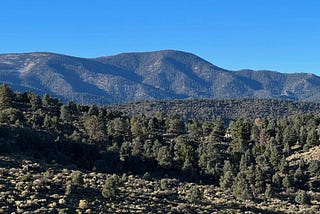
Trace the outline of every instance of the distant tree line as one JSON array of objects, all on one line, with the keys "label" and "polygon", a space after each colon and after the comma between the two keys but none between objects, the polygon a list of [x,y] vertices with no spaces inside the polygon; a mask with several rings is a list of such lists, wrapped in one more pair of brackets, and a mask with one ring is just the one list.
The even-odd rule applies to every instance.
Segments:
[{"label": "distant tree line", "polygon": [[173,114],[177,114],[184,120],[191,118],[203,121],[212,121],[221,116],[226,121],[236,120],[240,118],[244,119],[265,118],[271,118],[278,119],[300,113],[316,113],[320,111],[320,103],[310,102],[300,102],[282,99],[268,99],[246,98],[235,98],[233,99],[194,99],[172,100],[152,100],[136,102],[127,104],[109,105],[110,109],[126,112],[130,115],[137,115],[144,114],[150,116],[154,115],[158,111],[159,111],[167,115]]}]

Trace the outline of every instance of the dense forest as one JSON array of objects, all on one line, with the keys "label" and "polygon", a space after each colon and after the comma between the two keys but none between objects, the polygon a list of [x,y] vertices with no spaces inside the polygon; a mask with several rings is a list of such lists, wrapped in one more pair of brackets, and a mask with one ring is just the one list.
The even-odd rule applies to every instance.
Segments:
[{"label": "dense forest", "polygon": [[[184,198],[188,204],[182,212],[197,212],[196,207],[204,212],[211,212],[228,208],[212,206],[216,208],[199,208],[204,203],[209,206],[205,199],[204,186],[216,189],[228,195],[228,200],[240,202],[242,211],[248,210],[254,212],[286,212],[286,207],[271,207],[271,202],[290,203],[295,211],[306,209],[313,214],[319,211],[320,201],[320,140],[320,115],[316,113],[319,108],[319,104],[298,103],[278,100],[243,100],[241,105],[239,100],[224,100],[220,102],[207,100],[199,102],[190,100],[185,103],[185,109],[178,107],[173,111],[162,111],[156,108],[152,110],[153,102],[145,102],[142,107],[149,110],[143,114],[135,105],[130,108],[138,110],[134,114],[117,106],[84,106],[69,102],[64,104],[58,99],[45,95],[41,97],[31,92],[15,93],[6,85],[1,85],[0,90],[0,153],[5,157],[17,155],[45,164],[56,164],[72,170],[80,170],[71,174],[72,182],[61,184],[68,194],[76,186],[82,185],[81,174],[87,172],[101,173],[108,175],[103,186],[97,194],[108,202],[119,200],[119,189],[127,175],[134,175],[146,181],[159,182],[159,191],[172,190],[169,194],[162,196],[167,199],[174,196],[180,198],[179,193],[174,191],[174,182],[194,184]],[[255,108],[261,109],[261,103],[265,106],[273,106],[274,111],[260,112]],[[228,114],[219,114],[218,108],[228,112],[236,112],[240,115],[225,116]],[[187,108],[192,108],[197,116],[185,114]],[[92,212],[111,211],[101,207],[95,207]],[[171,101],[170,107],[175,109],[176,104],[183,101]],[[258,203],[267,203],[265,208],[256,208]],[[68,210],[65,205],[61,206],[61,212]],[[14,209],[9,207],[2,209],[6,212]],[[210,103],[202,109],[203,103]],[[213,115],[207,115],[209,110]],[[246,107],[242,103],[249,103]]]},{"label": "dense forest", "polygon": [[130,115],[137,115],[144,114],[150,116],[154,115],[158,111],[159,111],[167,115],[174,114],[179,115],[180,119],[187,120],[190,118],[205,121],[214,121],[217,117],[221,117],[227,122],[231,120],[243,119],[266,118],[278,119],[300,113],[320,113],[320,103],[312,102],[300,102],[282,99],[265,99],[239,98],[237,99],[192,99],[170,100],[150,100],[130,103],[126,104],[110,105],[108,109],[119,110],[126,112]]}]

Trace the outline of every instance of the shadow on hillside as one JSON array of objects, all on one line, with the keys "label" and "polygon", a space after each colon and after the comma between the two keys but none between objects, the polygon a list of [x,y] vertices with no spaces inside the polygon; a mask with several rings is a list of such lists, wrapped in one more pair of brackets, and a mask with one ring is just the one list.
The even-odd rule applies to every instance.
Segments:
[{"label": "shadow on hillside", "polygon": [[[200,176],[196,173],[189,172],[170,167],[166,168],[159,166],[157,162],[153,159],[148,159],[141,155],[141,157],[129,155],[120,161],[119,152],[103,151],[95,144],[90,144],[65,140],[60,136],[58,134],[46,131],[39,131],[27,127],[23,128],[17,127],[0,127],[0,144],[1,152],[5,154],[16,154],[25,156],[25,158],[41,163],[41,162],[49,164],[56,163],[62,168],[83,170],[100,172],[103,173],[130,174],[143,175],[148,172],[152,177],[157,179],[166,178],[175,178],[181,181],[189,181],[207,183],[211,183],[215,180],[211,180],[204,176]],[[58,137],[63,140],[57,141]]]}]

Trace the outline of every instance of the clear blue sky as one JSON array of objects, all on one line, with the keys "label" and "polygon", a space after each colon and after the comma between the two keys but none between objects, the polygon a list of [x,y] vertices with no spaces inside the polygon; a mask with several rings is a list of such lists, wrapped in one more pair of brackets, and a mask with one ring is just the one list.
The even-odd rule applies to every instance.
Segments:
[{"label": "clear blue sky", "polygon": [[320,0],[171,0],[29,0],[2,0],[0,6],[0,53],[43,51],[48,51],[83,57],[94,57],[106,55],[112,55],[123,52],[149,51],[164,49],[175,49],[194,53],[216,65],[228,69],[236,70],[244,68],[276,70],[283,72],[304,72],[320,74]]}]

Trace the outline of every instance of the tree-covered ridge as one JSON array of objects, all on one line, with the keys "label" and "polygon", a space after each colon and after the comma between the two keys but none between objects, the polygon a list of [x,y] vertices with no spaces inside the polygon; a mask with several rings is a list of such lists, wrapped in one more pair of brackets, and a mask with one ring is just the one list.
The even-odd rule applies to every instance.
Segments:
[{"label": "tree-covered ridge", "polygon": [[[106,173],[131,173],[153,178],[161,178],[165,176],[171,178],[176,178],[180,181],[190,181],[212,185],[232,194],[239,201],[251,200],[257,202],[261,200],[270,200],[287,198],[299,204],[311,204],[319,207],[320,190],[319,186],[320,164],[319,134],[320,115],[310,113],[306,114],[300,113],[278,119],[272,118],[237,119],[226,124],[223,118],[217,117],[212,121],[197,120],[193,118],[186,120],[175,114],[168,115],[158,112],[148,115],[143,114],[131,116],[124,112],[112,110],[108,107],[88,106],[77,105],[72,102],[62,104],[58,99],[45,95],[41,98],[37,95],[29,92],[21,93],[14,93],[5,85],[1,85],[0,90],[0,152],[6,154],[21,153],[37,159],[49,162],[54,161],[63,165],[74,165],[81,169],[90,170]],[[113,187],[118,185],[118,181],[112,179],[106,183],[102,194],[108,196]],[[191,203],[197,203],[202,194],[195,188],[190,197]],[[297,155],[313,150],[317,154],[311,157]]]},{"label": "tree-covered ridge", "polygon": [[110,105],[109,108],[114,110],[118,110],[126,112],[130,115],[138,115],[142,114],[149,115],[153,115],[158,111],[168,115],[178,114],[182,119],[187,120],[190,118],[194,118],[203,121],[213,121],[218,117],[220,117],[227,121],[240,119],[269,118],[277,119],[294,115],[298,113],[312,113],[317,114],[320,110],[320,103],[310,102],[301,102],[278,99],[254,99],[245,98],[241,99],[204,99],[176,100],[154,101],[149,101],[135,102],[126,104]]}]

